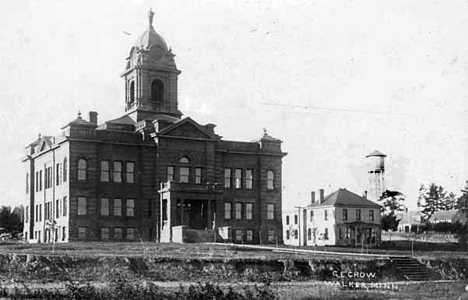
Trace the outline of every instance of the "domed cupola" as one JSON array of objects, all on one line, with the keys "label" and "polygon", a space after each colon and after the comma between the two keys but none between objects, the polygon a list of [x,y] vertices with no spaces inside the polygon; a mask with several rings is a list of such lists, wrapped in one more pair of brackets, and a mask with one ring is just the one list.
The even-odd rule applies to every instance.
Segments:
[{"label": "domed cupola", "polygon": [[147,113],[137,115],[134,120],[139,122],[143,115],[147,116],[151,114],[160,113],[168,114],[177,117],[181,116],[177,103],[177,77],[180,73],[175,64],[173,51],[168,48],[166,41],[156,32],[153,26],[153,21],[154,13],[151,9],[148,13],[148,28],[140,35],[131,49],[127,60],[126,69],[121,76],[125,79],[126,87],[125,111],[144,111]]}]

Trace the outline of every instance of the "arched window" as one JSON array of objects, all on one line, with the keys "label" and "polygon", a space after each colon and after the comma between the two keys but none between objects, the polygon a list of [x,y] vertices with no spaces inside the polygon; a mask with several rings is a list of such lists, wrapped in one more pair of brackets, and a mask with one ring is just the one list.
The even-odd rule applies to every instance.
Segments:
[{"label": "arched window", "polygon": [[269,190],[273,190],[274,188],[274,172],[270,170],[267,173],[267,189]]},{"label": "arched window", "polygon": [[87,163],[85,159],[79,159],[78,162],[78,180],[86,180],[87,170]]},{"label": "arched window", "polygon": [[164,85],[162,81],[158,79],[154,79],[151,85],[151,100],[155,102],[161,102],[163,101],[164,89]]},{"label": "arched window", "polygon": [[67,170],[68,168],[67,163],[67,159],[65,156],[63,163],[63,181],[66,182],[67,180],[68,173]]},{"label": "arched window", "polygon": [[180,158],[179,162],[182,163],[189,163],[189,159],[187,157],[183,157],[181,158]]},{"label": "arched window", "polygon": [[135,99],[135,85],[134,81],[131,81],[130,86],[130,87],[129,104],[132,105],[134,103]]}]

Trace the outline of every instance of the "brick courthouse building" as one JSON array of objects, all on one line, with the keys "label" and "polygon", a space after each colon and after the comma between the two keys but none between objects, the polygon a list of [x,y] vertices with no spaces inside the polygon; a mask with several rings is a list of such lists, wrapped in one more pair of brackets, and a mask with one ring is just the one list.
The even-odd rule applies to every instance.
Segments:
[{"label": "brick courthouse building", "polygon": [[153,12],[148,13],[149,25],[130,50],[125,71],[121,74],[125,85],[125,113],[117,118],[99,124],[97,112],[90,112],[87,121],[80,115],[63,127],[57,137],[41,136],[27,147],[24,161],[26,177],[26,191],[24,237],[29,242],[63,242],[81,240],[103,240],[190,241],[202,240],[208,236],[220,236],[235,242],[252,243],[282,242],[281,208],[282,204],[282,159],[286,154],[281,151],[281,141],[268,135],[265,129],[262,137],[252,142],[224,141],[214,132],[215,124],[200,125],[189,117],[182,118],[182,114],[178,109],[177,83],[180,72],[176,67],[173,54],[162,37],[157,34],[152,25]]}]

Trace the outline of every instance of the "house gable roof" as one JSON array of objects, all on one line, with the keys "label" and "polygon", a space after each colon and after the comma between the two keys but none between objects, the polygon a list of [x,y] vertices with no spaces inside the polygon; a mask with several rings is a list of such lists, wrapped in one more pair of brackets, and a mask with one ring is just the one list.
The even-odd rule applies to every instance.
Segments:
[{"label": "house gable roof", "polygon": [[356,207],[372,207],[379,208],[382,206],[378,204],[365,198],[345,189],[340,189],[330,194],[325,197],[323,202],[316,201],[316,202],[307,206],[312,208],[324,206],[338,206],[343,207],[347,206]]}]

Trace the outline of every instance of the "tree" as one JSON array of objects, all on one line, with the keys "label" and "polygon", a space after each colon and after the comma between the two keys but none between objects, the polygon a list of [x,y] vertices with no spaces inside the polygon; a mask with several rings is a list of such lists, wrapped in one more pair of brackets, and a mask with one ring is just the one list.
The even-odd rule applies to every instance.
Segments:
[{"label": "tree", "polygon": [[444,202],[445,210],[450,210],[457,209],[458,200],[456,196],[453,192],[451,192],[445,197]]},{"label": "tree", "polygon": [[468,210],[468,181],[466,181],[466,183],[465,187],[461,190],[462,194],[457,200],[457,204],[455,208],[456,209],[463,209]]},{"label": "tree", "polygon": [[421,185],[419,192],[418,205],[421,210],[421,212],[424,216],[425,221],[428,221],[435,212],[441,210],[446,210],[446,192],[442,186],[438,186],[432,182],[428,187]]},{"label": "tree", "polygon": [[391,230],[396,231],[398,227],[399,221],[397,218],[396,213],[398,211],[404,211],[404,205],[405,197],[401,192],[395,191],[386,190],[381,196],[378,202],[383,206],[382,210],[383,214],[381,221],[382,230],[387,231]]},{"label": "tree", "polygon": [[15,235],[21,232],[23,228],[23,226],[20,213],[17,211],[22,212],[22,211],[21,207],[12,210],[10,206],[2,206],[0,209],[0,227],[6,232],[13,233],[11,234]]}]

